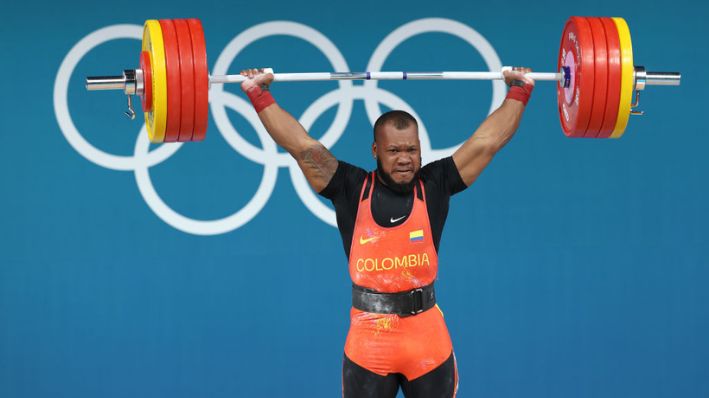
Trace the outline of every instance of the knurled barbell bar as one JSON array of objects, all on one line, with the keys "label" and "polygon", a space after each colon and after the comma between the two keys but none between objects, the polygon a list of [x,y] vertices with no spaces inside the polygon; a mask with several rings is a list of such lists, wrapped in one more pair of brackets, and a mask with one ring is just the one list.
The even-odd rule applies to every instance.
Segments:
[{"label": "knurled barbell bar", "polygon": [[[558,107],[563,132],[569,137],[617,138],[623,135],[630,115],[642,115],[637,109],[640,92],[650,85],[680,85],[681,74],[676,72],[648,72],[641,66],[634,66],[631,37],[627,22],[622,18],[572,16],[566,23],[562,36],[558,60],[558,73],[533,72],[526,75],[537,81],[558,81],[557,93]],[[140,96],[150,140],[155,143],[170,142],[200,141],[205,138],[208,121],[208,92],[210,84],[239,83],[246,79],[240,75],[209,76],[205,40],[201,22],[196,19],[162,19],[145,21],[139,69],[124,70],[121,76],[98,76],[86,78],[86,89],[91,90],[122,90],[128,97],[128,117],[135,118],[131,96]],[[416,72],[373,72],[274,73],[274,81],[373,80],[499,80],[504,78],[502,71],[471,72],[466,71]]]}]

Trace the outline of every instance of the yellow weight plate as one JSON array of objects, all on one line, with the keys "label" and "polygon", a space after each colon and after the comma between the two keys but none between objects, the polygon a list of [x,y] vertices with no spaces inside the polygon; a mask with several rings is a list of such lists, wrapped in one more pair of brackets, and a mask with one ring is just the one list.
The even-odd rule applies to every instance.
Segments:
[{"label": "yellow weight plate", "polygon": [[158,20],[147,20],[144,25],[142,49],[150,54],[150,58],[152,73],[152,110],[149,112],[145,112],[145,119],[150,141],[154,143],[160,143],[164,141],[167,115],[167,76],[164,46],[162,31]]},{"label": "yellow weight plate", "polygon": [[614,17],[613,20],[617,28],[620,40],[621,54],[621,91],[620,100],[617,118],[615,126],[610,138],[618,138],[622,136],[626,129],[631,110],[631,104],[634,87],[634,70],[632,44],[629,28],[626,22],[623,18]]}]

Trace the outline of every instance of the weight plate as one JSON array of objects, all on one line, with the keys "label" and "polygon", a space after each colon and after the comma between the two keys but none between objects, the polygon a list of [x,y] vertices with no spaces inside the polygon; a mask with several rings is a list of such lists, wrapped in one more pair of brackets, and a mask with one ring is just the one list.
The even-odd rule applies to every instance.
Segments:
[{"label": "weight plate", "polygon": [[152,110],[152,75],[150,59],[150,53],[146,51],[141,51],[140,58],[140,68],[143,72],[143,84],[144,90],[141,96],[141,102],[143,111],[146,112]]},{"label": "weight plate", "polygon": [[192,140],[194,124],[195,93],[194,84],[194,67],[192,51],[191,36],[187,22],[181,19],[175,19],[173,22],[176,30],[180,61],[181,83],[181,119],[180,123],[178,141],[183,142]]},{"label": "weight plate", "polygon": [[205,138],[208,125],[208,103],[209,75],[208,71],[206,47],[203,28],[201,22],[197,19],[188,19],[187,21],[191,35],[194,66],[195,94],[194,132],[192,138],[193,141],[200,141]]},{"label": "weight plate", "polygon": [[593,37],[595,62],[594,63],[594,95],[590,120],[584,136],[590,138],[596,138],[600,130],[603,123],[607,98],[608,74],[608,56],[605,32],[602,24],[598,18],[594,17],[588,17],[586,18],[591,28]]},{"label": "weight plate", "polygon": [[606,41],[608,54],[608,89],[604,121],[600,130],[597,136],[599,138],[609,138],[614,129],[617,119],[621,90],[621,55],[620,44],[617,27],[611,18],[604,17],[599,19],[603,25],[606,37]]},{"label": "weight plate", "polygon": [[152,76],[152,110],[145,113],[146,126],[149,136],[150,141],[154,143],[159,143],[164,141],[166,121],[167,119],[167,80],[164,48],[162,31],[158,20],[146,20],[144,27],[142,46],[142,50],[148,52],[150,61]]},{"label": "weight plate", "polygon": [[181,97],[181,78],[179,53],[176,33],[173,21],[168,19],[161,19],[159,21],[163,34],[167,75],[167,122],[165,132],[165,142],[176,142],[178,138],[180,125]]},{"label": "weight plate", "polygon": [[634,89],[634,70],[632,44],[629,28],[626,22],[623,18],[614,17],[613,19],[619,34],[621,54],[621,89],[620,100],[617,119],[611,138],[618,138],[622,136],[626,129],[631,109],[632,96]]},{"label": "weight plate", "polygon": [[561,82],[557,89],[559,112],[563,131],[567,136],[576,137],[583,137],[590,119],[593,100],[594,80],[594,64],[593,37],[589,23],[583,17],[570,17],[565,26],[563,31],[559,54],[558,65],[559,71],[564,67],[570,68],[571,78],[570,85],[566,89]]}]

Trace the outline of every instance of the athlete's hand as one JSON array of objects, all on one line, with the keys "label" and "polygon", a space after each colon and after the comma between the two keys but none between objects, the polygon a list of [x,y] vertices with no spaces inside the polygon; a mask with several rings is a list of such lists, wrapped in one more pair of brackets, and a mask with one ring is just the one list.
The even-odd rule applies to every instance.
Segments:
[{"label": "athlete's hand", "polygon": [[533,70],[529,68],[525,67],[514,67],[510,69],[504,68],[502,72],[504,77],[505,82],[508,86],[528,84],[534,87],[535,81],[527,76],[525,75]]},{"label": "athlete's hand", "polygon": [[242,70],[240,74],[249,78],[242,82],[241,88],[245,93],[255,87],[259,87],[263,90],[267,90],[269,86],[272,82],[275,76],[271,73],[264,73],[264,69],[263,68],[259,69],[252,69]]}]

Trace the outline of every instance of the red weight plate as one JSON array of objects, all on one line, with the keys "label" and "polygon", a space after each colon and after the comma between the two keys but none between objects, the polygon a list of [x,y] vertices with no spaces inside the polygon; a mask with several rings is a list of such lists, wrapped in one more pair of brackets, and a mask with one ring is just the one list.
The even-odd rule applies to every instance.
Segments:
[{"label": "red weight plate", "polygon": [[597,136],[599,138],[609,138],[615,127],[618,113],[621,89],[621,79],[622,75],[621,60],[620,41],[616,25],[611,18],[606,17],[599,18],[604,28],[606,38],[608,57],[608,83],[606,107],[604,119],[603,123]]},{"label": "red weight plate", "polygon": [[179,131],[178,141],[183,142],[192,140],[194,125],[195,96],[194,83],[194,70],[191,39],[190,31],[186,21],[182,19],[173,20],[176,29],[180,61],[181,83],[181,121]]},{"label": "red weight plate", "polygon": [[140,68],[143,72],[143,81],[144,91],[141,97],[142,108],[144,112],[148,112],[152,110],[152,71],[150,61],[150,54],[146,51],[142,51],[140,55]]},{"label": "red weight plate", "polygon": [[589,23],[583,17],[570,17],[564,28],[559,53],[558,68],[566,67],[570,68],[571,78],[569,87],[565,88],[562,83],[558,85],[557,91],[560,119],[565,135],[573,137],[583,137],[590,120],[594,86],[594,56],[593,37]]},{"label": "red weight plate", "polygon": [[207,60],[206,47],[203,28],[201,22],[197,19],[187,19],[192,39],[192,46],[194,66],[195,90],[195,109],[193,141],[200,141],[204,139],[206,134],[208,123],[208,101],[209,79]]},{"label": "red weight plate", "polygon": [[167,74],[167,118],[164,142],[176,142],[179,136],[181,103],[180,60],[176,33],[173,21],[168,19],[161,19],[159,21],[163,35],[164,46],[165,50],[165,58]]},{"label": "red weight plate", "polygon": [[593,17],[587,17],[586,19],[591,27],[593,38],[595,63],[594,61],[594,91],[592,108],[590,120],[584,136],[590,138],[596,138],[603,124],[606,105],[606,101],[608,78],[608,55],[604,28],[602,23],[599,18]]}]

